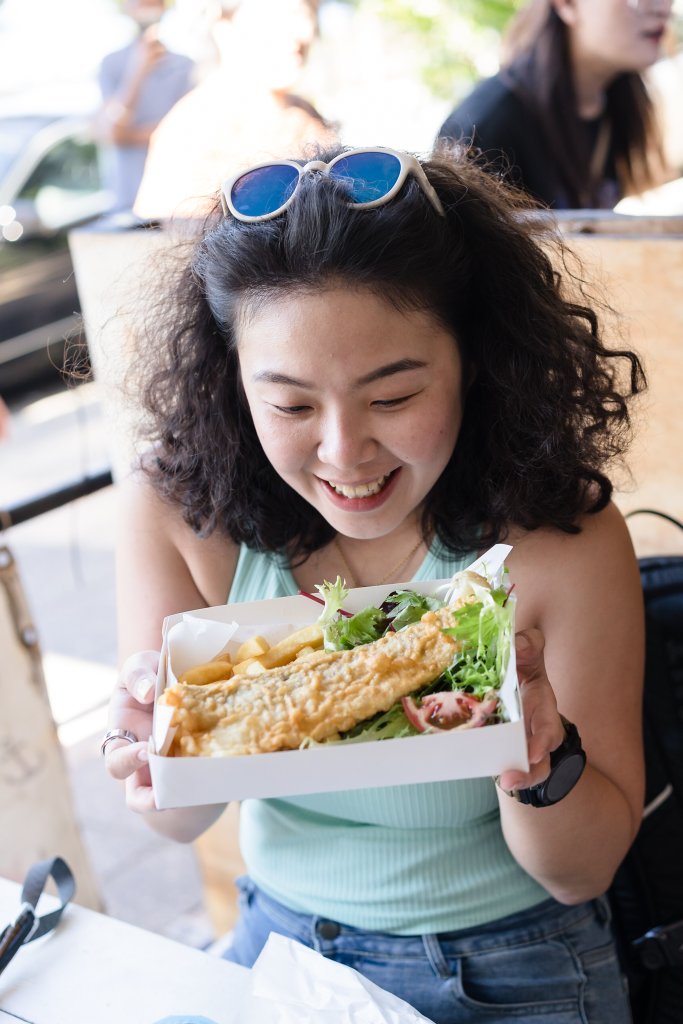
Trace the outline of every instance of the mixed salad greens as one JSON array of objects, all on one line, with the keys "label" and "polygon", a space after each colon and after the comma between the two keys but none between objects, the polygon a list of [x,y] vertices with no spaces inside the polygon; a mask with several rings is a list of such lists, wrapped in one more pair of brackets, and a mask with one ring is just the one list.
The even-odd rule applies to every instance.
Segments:
[{"label": "mixed salad greens", "polygon": [[323,626],[324,648],[329,651],[347,650],[379,639],[391,630],[398,631],[420,620],[426,612],[450,605],[456,625],[443,631],[459,641],[459,648],[450,666],[433,682],[412,694],[399,700],[388,710],[360,723],[348,732],[325,742],[358,742],[407,736],[465,726],[471,727],[502,720],[504,712],[498,698],[498,691],[506,672],[514,630],[512,588],[505,585],[505,569],[491,580],[470,571],[457,572],[446,589],[448,602],[435,595],[424,595],[412,590],[392,591],[379,607],[369,606],[352,615],[342,608],[349,592],[340,577],[316,588],[325,606],[318,621]]}]

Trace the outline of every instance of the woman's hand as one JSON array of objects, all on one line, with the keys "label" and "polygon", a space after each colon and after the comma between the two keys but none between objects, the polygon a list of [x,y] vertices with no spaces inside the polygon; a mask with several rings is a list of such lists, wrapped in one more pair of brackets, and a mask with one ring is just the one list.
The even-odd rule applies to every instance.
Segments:
[{"label": "woman's hand", "polygon": [[504,772],[497,780],[501,789],[507,790],[528,788],[544,781],[550,773],[550,754],[565,740],[565,730],[557,708],[556,698],[548,679],[544,661],[544,637],[539,629],[528,629],[516,634],[516,655],[520,694],[523,707],[530,767],[528,774],[513,770]]},{"label": "woman's hand", "polygon": [[120,670],[117,686],[110,701],[108,721],[108,729],[129,729],[139,740],[134,744],[120,738],[108,741],[105,754],[105,765],[111,776],[118,780],[126,780],[126,804],[137,813],[146,813],[155,810],[148,759],[148,741],[152,731],[153,704],[156,678],[160,656],[158,651],[143,651],[128,658]]},{"label": "woman's hand", "polygon": [[112,777],[125,782],[126,802],[130,809],[146,816],[146,823],[161,834],[180,842],[191,842],[211,825],[220,816],[225,805],[204,805],[175,809],[158,810],[155,805],[150,775],[148,743],[152,730],[154,693],[160,653],[150,650],[138,653],[127,659],[119,673],[118,684],[110,701],[109,728],[129,730],[139,739],[134,744],[122,739],[112,739],[107,744],[105,755],[106,767]]}]

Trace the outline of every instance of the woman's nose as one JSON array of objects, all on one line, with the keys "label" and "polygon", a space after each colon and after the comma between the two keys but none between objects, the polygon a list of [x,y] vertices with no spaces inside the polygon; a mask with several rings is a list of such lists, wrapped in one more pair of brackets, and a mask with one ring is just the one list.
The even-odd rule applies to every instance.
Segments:
[{"label": "woman's nose", "polygon": [[340,469],[351,469],[370,461],[375,457],[377,445],[361,418],[348,414],[336,414],[326,417],[323,427],[322,434],[318,449],[318,459],[328,467]]}]

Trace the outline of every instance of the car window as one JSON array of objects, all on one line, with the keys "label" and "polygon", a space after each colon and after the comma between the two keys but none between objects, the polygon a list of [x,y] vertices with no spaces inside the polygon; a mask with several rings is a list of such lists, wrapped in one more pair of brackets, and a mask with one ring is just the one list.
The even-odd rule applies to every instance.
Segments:
[{"label": "car window", "polygon": [[19,194],[19,199],[36,199],[43,188],[55,188],[63,191],[81,193],[97,192],[102,187],[100,177],[97,149],[93,142],[70,138],[58,143],[43,157],[30,176]]},{"label": "car window", "polygon": [[30,116],[24,117],[0,117],[0,181],[4,178],[8,170],[35,136],[51,122],[49,118]]}]

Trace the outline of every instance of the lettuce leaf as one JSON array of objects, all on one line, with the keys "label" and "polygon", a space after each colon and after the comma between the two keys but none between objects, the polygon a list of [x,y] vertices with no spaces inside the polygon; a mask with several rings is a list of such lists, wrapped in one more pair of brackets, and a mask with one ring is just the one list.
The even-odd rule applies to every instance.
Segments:
[{"label": "lettuce leaf", "polygon": [[332,583],[328,581],[324,581],[322,585],[316,585],[316,589],[324,602],[324,607],[322,612],[317,620],[323,629],[323,630],[334,620],[347,597],[349,592],[340,576],[337,576],[336,581]]},{"label": "lettuce leaf", "polygon": [[433,596],[420,594],[414,591],[401,591],[390,594],[382,607],[388,607],[387,615],[391,622],[394,629],[398,631],[404,627],[420,620],[427,611],[436,610],[443,606],[443,601]]},{"label": "lettuce leaf", "polygon": [[369,606],[349,618],[339,617],[324,628],[324,648],[329,651],[338,650],[347,650],[376,640],[383,636],[389,623],[386,614],[379,608]]},{"label": "lettuce leaf", "polygon": [[444,629],[444,633],[462,642],[462,649],[447,672],[451,684],[449,688],[465,689],[481,699],[486,692],[501,686],[507,666],[512,638],[513,601],[509,600],[507,591],[502,588],[495,588],[481,601],[464,605],[453,613],[457,623],[454,627]]}]

